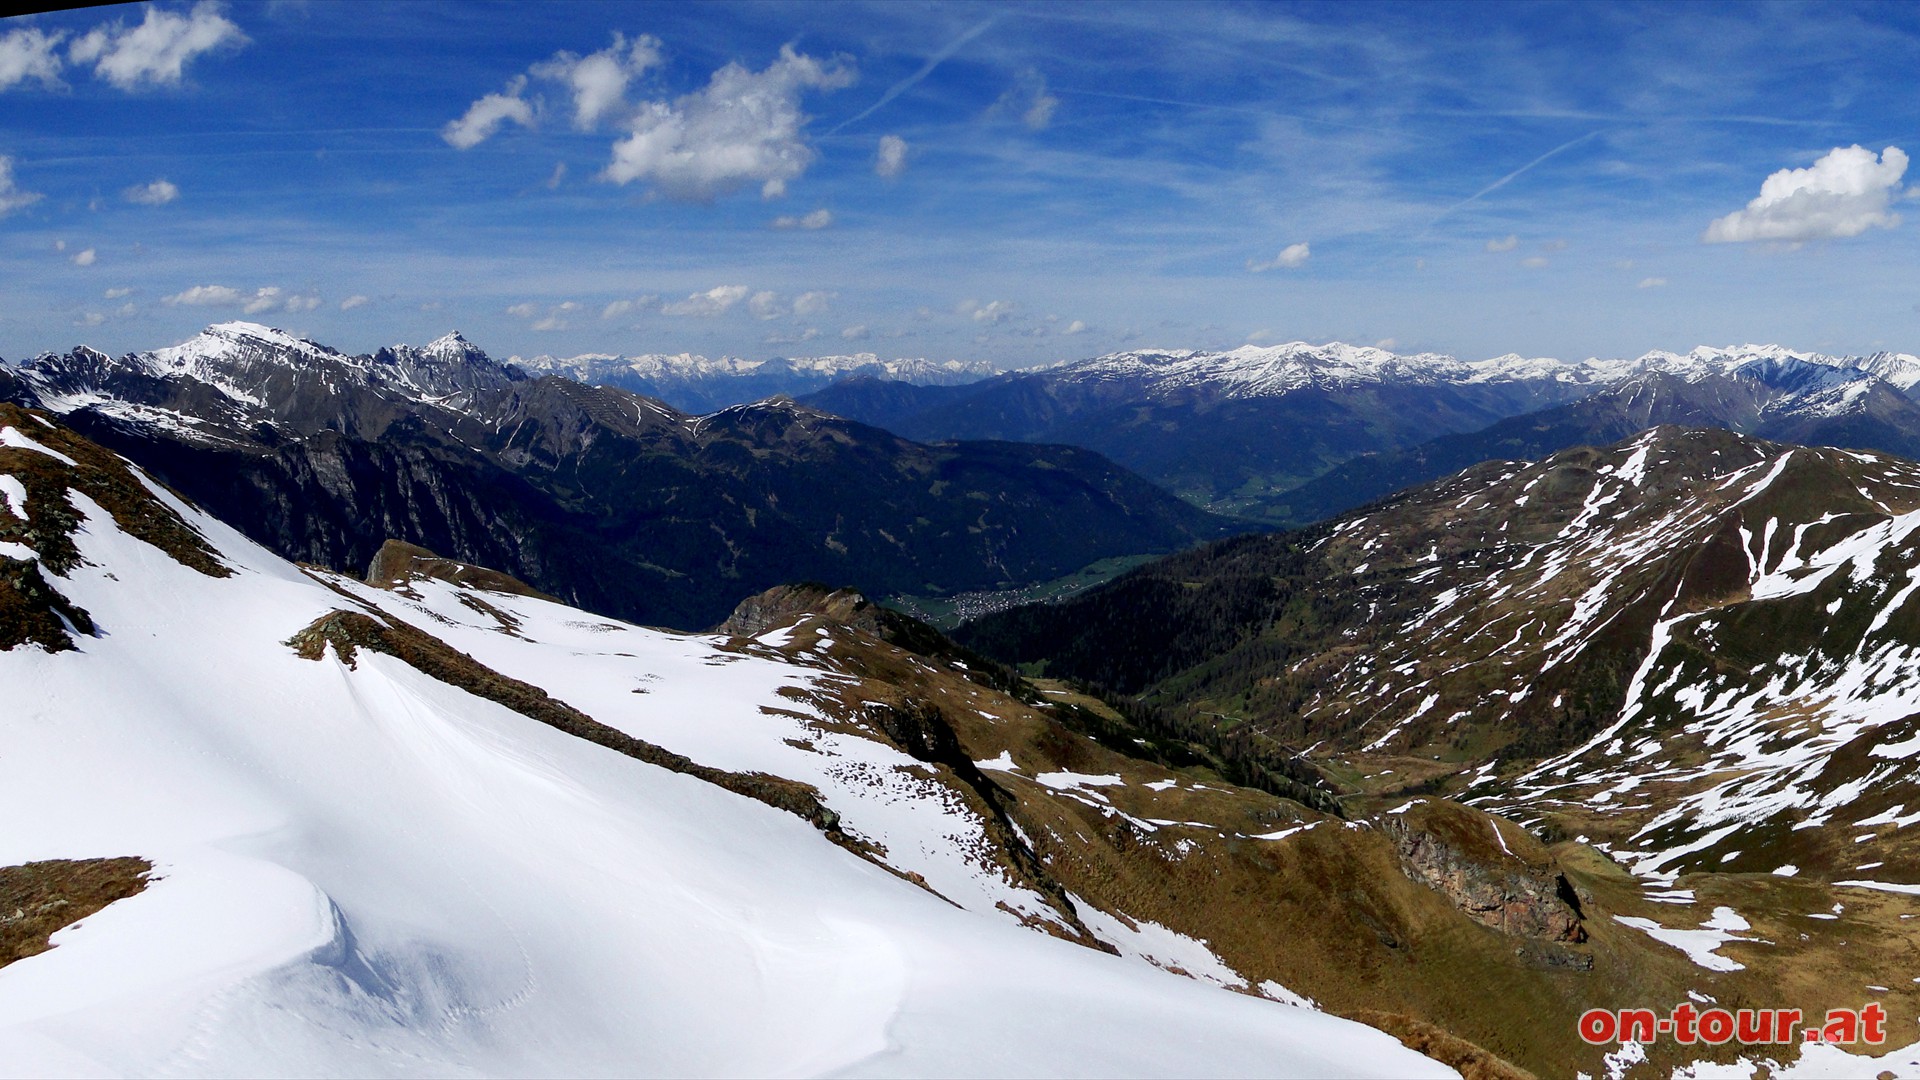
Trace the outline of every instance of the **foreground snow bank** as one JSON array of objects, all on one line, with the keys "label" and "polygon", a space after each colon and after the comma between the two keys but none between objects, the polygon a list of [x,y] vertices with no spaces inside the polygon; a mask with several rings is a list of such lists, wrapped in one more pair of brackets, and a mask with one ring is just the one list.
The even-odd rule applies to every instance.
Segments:
[{"label": "foreground snow bank", "polygon": [[[353,664],[297,659],[286,639],[348,599],[173,500],[237,573],[213,579],[120,532],[100,507],[75,496],[86,523],[75,539],[86,562],[58,584],[101,628],[74,652],[0,651],[0,862],[138,854],[157,864],[157,884],[55,935],[55,949],[0,969],[0,1074],[541,1075],[1452,1075],[1380,1033],[1325,1015],[1223,991],[959,909],[833,845],[803,820],[699,781],[617,755],[427,677],[395,658],[363,650]],[[727,689],[728,666],[712,663],[713,690],[681,696],[687,722],[751,737],[773,688]],[[693,677],[662,658],[708,647],[697,640],[620,627],[636,645],[626,681]]]}]

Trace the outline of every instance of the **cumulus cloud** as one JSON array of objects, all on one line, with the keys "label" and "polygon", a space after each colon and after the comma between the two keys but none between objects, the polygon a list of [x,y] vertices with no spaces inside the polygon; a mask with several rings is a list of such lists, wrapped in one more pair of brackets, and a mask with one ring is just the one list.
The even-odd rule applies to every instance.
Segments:
[{"label": "cumulus cloud", "polygon": [[1524,267],[1534,269],[1544,268],[1550,264],[1547,258],[1539,256],[1533,256],[1522,260],[1521,265]]},{"label": "cumulus cloud", "polygon": [[186,65],[196,57],[220,48],[244,46],[249,40],[239,27],[221,14],[219,4],[203,0],[183,15],[148,5],[143,23],[130,28],[120,21],[98,27],[72,42],[67,56],[75,65],[92,65],[96,76],[123,90],[134,90],[146,85],[176,85],[182,80]]},{"label": "cumulus cloud", "polygon": [[870,338],[870,329],[865,323],[844,327],[840,333],[842,339],[850,341],[862,341]]},{"label": "cumulus cloud", "polygon": [[700,293],[691,294],[684,300],[664,304],[661,309],[664,314],[691,316],[716,316],[724,313],[746,299],[751,290],[746,285],[722,285]]},{"label": "cumulus cloud", "polygon": [[177,199],[179,195],[178,187],[163,177],[147,184],[128,187],[123,192],[123,197],[126,201],[140,205],[157,206],[169,203]]},{"label": "cumulus cloud", "polygon": [[90,327],[100,325],[106,321],[107,316],[99,312],[88,312],[83,315],[82,318],[76,321],[75,325],[82,325]]},{"label": "cumulus cloud", "polygon": [[282,306],[283,310],[294,313],[308,312],[317,309],[323,302],[317,295],[306,294],[287,297]]},{"label": "cumulus cloud", "polygon": [[571,94],[574,109],[573,124],[578,130],[591,131],[602,121],[613,119],[629,110],[625,97],[629,84],[662,61],[661,41],[649,35],[641,35],[630,43],[617,31],[609,48],[582,57],[564,50],[529,69],[533,76],[563,84]]},{"label": "cumulus cloud", "polygon": [[838,58],[824,61],[797,52],[789,44],[764,71],[755,72],[734,61],[714,73],[707,87],[673,101],[644,102],[629,122],[630,133],[614,145],[612,160],[601,175],[619,185],[645,180],[671,199],[706,200],[758,182],[765,198],[784,194],[786,183],[801,176],[817,156],[802,132],[808,118],[800,109],[800,97],[809,90],[832,91],[851,84],[855,76],[846,62]]},{"label": "cumulus cloud", "polygon": [[1745,208],[1712,221],[1701,238],[1708,243],[1771,241],[1801,243],[1809,240],[1857,236],[1871,228],[1891,228],[1899,223],[1899,215],[1890,210],[1891,202],[1903,194],[1900,182],[1910,161],[1901,148],[1889,146],[1879,155],[1857,145],[1832,150],[1808,168],[1778,170],[1763,182],[1760,193]]},{"label": "cumulus cloud", "polygon": [[128,287],[107,288],[102,295],[106,299],[110,300],[119,299],[131,295],[134,290]]},{"label": "cumulus cloud", "polygon": [[276,287],[263,287],[255,291],[255,295],[243,305],[242,310],[244,314],[256,314],[273,310],[280,305],[281,288]]},{"label": "cumulus cloud", "polygon": [[48,33],[36,28],[23,28],[0,36],[0,90],[5,90],[30,79],[39,81],[45,87],[56,87],[62,84],[58,74],[64,65],[56,50],[66,35],[62,32]]},{"label": "cumulus cloud", "polygon": [[474,102],[461,117],[448,123],[441,131],[442,139],[457,149],[469,149],[490,137],[505,123],[511,121],[529,129],[535,125],[533,106],[522,97],[526,84],[525,76],[511,80],[505,92],[486,95]]},{"label": "cumulus cloud", "polygon": [[1649,289],[1665,287],[1668,283],[1667,279],[1663,277],[1648,277],[1643,279],[1638,283],[1637,288],[1642,289]]},{"label": "cumulus cloud", "polygon": [[356,294],[341,301],[339,307],[341,311],[350,311],[366,305],[371,302],[369,297],[360,294]]},{"label": "cumulus cloud", "polygon": [[539,313],[539,306],[531,302],[523,302],[506,308],[504,312],[516,318],[527,319],[532,318]]},{"label": "cumulus cloud", "polygon": [[1060,332],[1064,335],[1075,335],[1088,331],[1087,325],[1082,320],[1074,320]]},{"label": "cumulus cloud", "polygon": [[207,306],[225,306],[237,304],[242,300],[242,293],[230,287],[219,285],[204,285],[191,287],[177,294],[164,298],[164,302],[170,305]]},{"label": "cumulus cloud", "polygon": [[1246,263],[1248,271],[1261,272],[1278,268],[1295,269],[1305,264],[1310,256],[1310,244],[1302,242],[1289,245],[1277,254],[1273,260],[1262,262],[1251,260]]},{"label": "cumulus cloud", "polygon": [[549,309],[545,317],[531,324],[530,329],[537,331],[547,331],[567,328],[569,324],[568,316],[582,305],[573,301],[565,301]]},{"label": "cumulus cloud", "polygon": [[989,116],[1000,115],[1017,116],[1022,123],[1031,130],[1041,130],[1049,126],[1060,102],[1058,98],[1048,93],[1046,80],[1038,71],[1028,70],[995,103],[988,111]]},{"label": "cumulus cloud", "polygon": [[748,310],[756,319],[771,320],[785,314],[789,311],[775,292],[761,291],[753,295],[748,301]]},{"label": "cumulus cloud", "polygon": [[616,318],[637,310],[647,310],[659,307],[659,296],[650,294],[633,299],[623,299],[612,301],[603,308],[600,317],[604,319]]},{"label": "cumulus cloud", "polygon": [[880,177],[890,179],[899,176],[906,168],[909,145],[903,138],[891,134],[882,136],[879,142],[873,171]]},{"label": "cumulus cloud", "polygon": [[958,312],[969,317],[976,322],[992,325],[996,325],[1004,322],[1015,314],[1018,306],[1011,301],[997,300],[983,304],[975,300],[968,300],[959,305]]},{"label": "cumulus cloud", "polygon": [[1485,249],[1488,253],[1501,253],[1513,251],[1518,247],[1519,241],[1517,235],[1510,235],[1502,239],[1493,239],[1486,242]]},{"label": "cumulus cloud", "polygon": [[8,156],[0,156],[0,218],[40,200],[43,196],[39,193],[22,190],[17,185],[13,175],[13,159]]},{"label": "cumulus cloud", "polygon": [[808,291],[796,297],[792,305],[792,311],[797,316],[807,316],[824,312],[837,294],[823,291]]},{"label": "cumulus cloud", "polygon": [[97,251],[92,248],[87,248],[73,255],[70,260],[74,265],[82,267],[92,266],[97,261]]},{"label": "cumulus cloud", "polygon": [[772,221],[771,227],[780,230],[816,230],[825,228],[833,223],[833,215],[829,210],[822,208],[801,216],[779,216]]},{"label": "cumulus cloud", "polygon": [[1377,340],[1374,347],[1382,349],[1390,350],[1398,347],[1399,343],[1396,338],[1390,337]]}]

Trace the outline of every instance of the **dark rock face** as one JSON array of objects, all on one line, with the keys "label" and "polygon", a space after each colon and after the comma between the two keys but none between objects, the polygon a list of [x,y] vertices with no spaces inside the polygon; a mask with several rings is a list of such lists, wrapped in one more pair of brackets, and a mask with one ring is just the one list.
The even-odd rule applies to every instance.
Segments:
[{"label": "dark rock face", "polygon": [[1379,826],[1394,838],[1402,868],[1409,878],[1434,889],[1475,922],[1506,934],[1548,943],[1579,944],[1587,939],[1578,898],[1545,851],[1523,830],[1453,804],[1431,801],[1377,819]]}]

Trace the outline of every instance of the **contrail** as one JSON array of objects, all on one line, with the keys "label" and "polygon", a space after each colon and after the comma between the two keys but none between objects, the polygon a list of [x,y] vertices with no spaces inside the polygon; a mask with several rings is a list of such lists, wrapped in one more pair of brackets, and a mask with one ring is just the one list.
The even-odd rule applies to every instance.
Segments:
[{"label": "contrail", "polygon": [[968,30],[930,57],[916,72],[887,89],[879,99],[860,113],[836,125],[824,134],[830,136],[846,127],[868,117],[929,76],[941,63],[950,58],[969,42],[982,34],[999,21],[1000,16],[994,15]]},{"label": "contrail", "polygon": [[1467,198],[1446,209],[1427,226],[1428,230],[1450,215],[1506,185],[1551,158],[1586,142],[1604,133],[1606,129],[1598,129],[1552,149],[1512,172],[1504,176]]}]

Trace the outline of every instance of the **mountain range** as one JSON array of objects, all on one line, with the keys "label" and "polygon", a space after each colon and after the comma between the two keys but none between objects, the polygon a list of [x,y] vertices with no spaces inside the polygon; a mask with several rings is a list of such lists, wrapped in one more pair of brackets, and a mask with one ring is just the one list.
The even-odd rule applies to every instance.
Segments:
[{"label": "mountain range", "polygon": [[[547,1071],[1072,1071],[1503,1077],[1752,1068],[1752,1048],[1664,1042],[1630,1052],[1581,1043],[1573,1021],[1587,1008],[1644,1000],[1855,1005],[1863,983],[1901,1024],[1914,1012],[1902,943],[1911,750],[1907,603],[1920,464],[1663,428],[1621,447],[1472,472],[1304,536],[1239,538],[1137,573],[1181,586],[1130,617],[1183,650],[1230,566],[1259,578],[1291,565],[1293,632],[1253,659],[1306,693],[1312,748],[1287,795],[1236,782],[1219,746],[1183,739],[1181,715],[1018,674],[852,592],[788,585],[745,599],[714,635],[671,634],[569,608],[506,575],[400,543],[383,545],[368,580],[285,562],[47,414],[0,405],[0,675],[10,692],[0,754],[0,892],[22,906],[0,929],[0,1052],[22,1071],[542,1072]],[[1909,1060],[1813,1046],[1776,1074],[1871,1075]],[[1587,709],[1536,750],[1523,735],[1554,677]],[[1130,577],[1070,603],[1061,641],[1099,632]],[[1250,652],[1230,647],[1192,688],[1218,707]],[[1633,669],[1611,719],[1596,680],[1611,656]],[[1256,691],[1234,717],[1277,738],[1289,734]],[[1502,651],[1507,624],[1547,620],[1547,645]],[[1148,700],[1177,709],[1184,670],[1152,687]]]},{"label": "mountain range", "polygon": [[660,400],[687,413],[705,413],[778,395],[799,397],[846,378],[871,379],[911,386],[955,386],[1001,374],[1000,369],[981,361],[909,359],[882,359],[874,353],[796,358],[775,358],[759,361],[730,357],[713,358],[683,353],[634,355],[586,354],[563,359],[544,355],[511,361],[529,373],[558,375],[589,384],[615,387]]},{"label": "mountain range", "polygon": [[455,333],[422,347],[397,346],[354,357],[253,323],[218,324],[179,346],[114,358],[83,347],[0,371],[0,397],[48,409],[286,557],[341,569],[363,569],[386,538],[399,538],[478,564],[500,567],[569,602],[644,622],[692,629],[715,624],[743,594],[797,579],[850,584],[882,595],[1010,588],[1059,577],[1106,558],[1172,550],[1240,528],[1177,500],[1092,452],[1072,447],[982,442],[924,445],[779,399],[693,416],[627,391],[530,374],[494,360]]},{"label": "mountain range", "polygon": [[[1654,423],[1707,423],[1785,438],[1906,451],[1920,430],[1891,397],[1906,397],[1920,381],[1920,359],[1902,354],[1833,357],[1769,346],[1649,353],[1639,358],[1569,362],[1509,355],[1471,363],[1436,354],[1401,355],[1375,348],[1299,343],[1225,351],[1144,351],[1123,353],[1014,372],[960,387],[910,387],[869,379],[850,379],[805,398],[815,406],[920,439],[987,438],[1069,443],[1097,450],[1201,506],[1285,524],[1302,524],[1504,453],[1542,453],[1619,438]],[[1601,417],[1602,405],[1580,411],[1573,403],[1610,390],[1620,417]],[[1665,391],[1633,390],[1649,379]]]},{"label": "mountain range", "polygon": [[[1134,436],[1196,437],[1225,408],[1295,410],[1268,442],[1368,447],[1260,505],[1317,523],[1251,535],[1084,447],[1005,440],[922,443],[780,397],[692,416],[656,399],[498,363],[460,335],[353,356],[255,324],[228,323],[176,346],[112,358],[84,347],[1,369],[0,596],[0,815],[26,825],[1,839],[0,1059],[55,1072],[256,1071],[278,1061],[312,1073],[599,1071],[1058,1071],[1068,1067],[1405,1076],[1442,1065],[1470,1077],[1743,1073],[1867,1075],[1916,1067],[1915,1047],[1589,1046],[1576,1031],[1585,1010],[1678,1002],[1887,1008],[1901,1046],[1920,1009],[1905,921],[1920,917],[1918,805],[1920,469],[1911,357],[1828,358],[1762,346],[1570,365],[1511,357],[1474,364],[1342,347],[1135,355],[1063,366],[1058,400],[1160,398]],[[1010,587],[949,638],[876,600]],[[820,392],[953,407],[998,390],[858,377]],[[1066,590],[1035,583],[1157,551],[1173,554]],[[1491,422],[1386,450],[1381,443],[1478,413]]]}]

